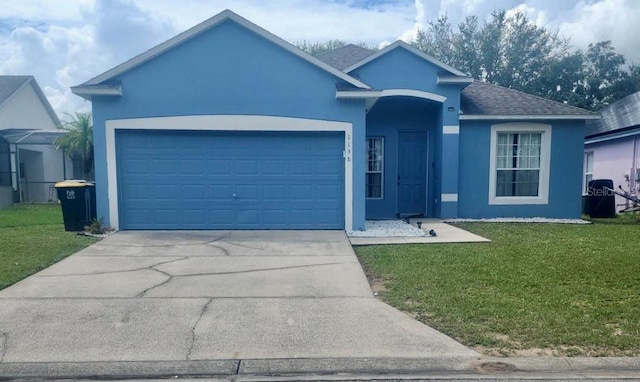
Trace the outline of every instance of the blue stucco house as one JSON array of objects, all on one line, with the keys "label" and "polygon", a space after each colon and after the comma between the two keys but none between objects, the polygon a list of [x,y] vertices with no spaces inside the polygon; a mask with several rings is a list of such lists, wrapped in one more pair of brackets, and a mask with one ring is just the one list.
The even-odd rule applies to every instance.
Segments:
[{"label": "blue stucco house", "polygon": [[231,11],[225,11],[187,31],[72,89],[74,93],[92,101],[93,108],[98,214],[114,229],[364,229],[365,219],[391,219],[403,215],[447,218],[526,217],[577,218],[581,210],[581,175],[585,120],[598,117],[578,108],[477,81],[400,41],[374,52],[351,44],[315,58]]}]

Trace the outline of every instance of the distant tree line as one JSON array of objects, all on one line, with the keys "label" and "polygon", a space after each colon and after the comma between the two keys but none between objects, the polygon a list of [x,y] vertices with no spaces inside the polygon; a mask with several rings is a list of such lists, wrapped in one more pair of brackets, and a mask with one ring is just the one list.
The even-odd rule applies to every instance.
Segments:
[{"label": "distant tree line", "polygon": [[[447,64],[468,74],[477,79],[594,111],[598,110],[625,96],[640,90],[640,63],[627,64],[625,57],[616,51],[610,40],[591,43],[586,50],[575,49],[568,40],[555,31],[535,25],[523,12],[507,13],[504,9],[492,12],[490,19],[481,23],[476,16],[468,16],[454,29],[446,14],[427,24],[427,28],[419,31],[416,38],[410,42],[413,46]],[[332,40],[324,43],[298,43],[299,48],[316,55],[346,45],[342,40]]]}]

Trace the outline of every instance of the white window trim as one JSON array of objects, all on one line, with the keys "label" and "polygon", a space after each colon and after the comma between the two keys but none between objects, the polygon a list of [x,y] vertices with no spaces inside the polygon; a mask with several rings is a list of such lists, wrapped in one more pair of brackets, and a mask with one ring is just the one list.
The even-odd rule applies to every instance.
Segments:
[{"label": "white window trim", "polygon": [[[381,197],[366,197],[366,192],[367,184],[365,178],[365,200],[380,200],[384,199],[385,189],[384,185],[385,175],[384,166],[385,168],[385,141],[384,137],[375,136],[371,137],[366,137],[366,140],[373,139],[380,139],[382,143],[382,170],[380,171],[381,175]],[[375,172],[368,171],[368,165],[365,169],[365,175],[371,173],[377,173]],[[368,153],[369,147],[367,141],[366,149],[367,151],[366,156],[368,161]]]},{"label": "white window trim", "polygon": [[583,176],[582,178],[583,186],[582,188],[584,196],[587,192],[587,187],[588,185],[586,181],[587,174],[591,174],[593,180],[593,167],[591,173],[587,172],[587,156],[590,155],[592,156],[592,166],[593,164],[593,159],[595,159],[594,151],[586,151],[584,152],[583,161]]},{"label": "white window trim", "polygon": [[[496,124],[491,126],[490,163],[489,186],[489,205],[523,205],[536,204],[543,205],[548,204],[549,187],[550,165],[552,133],[552,129],[551,125],[534,123],[512,123]],[[496,196],[496,181],[497,171],[496,167],[497,137],[499,133],[541,133],[541,150],[539,182],[539,195],[535,197],[525,196]]]},{"label": "white window trim", "polygon": [[140,130],[220,131],[284,131],[344,132],[345,202],[345,231],[353,230],[353,149],[352,145],[353,127],[352,123],[285,117],[250,115],[193,115],[189,116],[159,117],[131,119],[109,120],[105,121],[107,165],[107,179],[109,214],[110,226],[117,231],[119,227],[119,208],[115,136],[117,130],[135,129]]}]

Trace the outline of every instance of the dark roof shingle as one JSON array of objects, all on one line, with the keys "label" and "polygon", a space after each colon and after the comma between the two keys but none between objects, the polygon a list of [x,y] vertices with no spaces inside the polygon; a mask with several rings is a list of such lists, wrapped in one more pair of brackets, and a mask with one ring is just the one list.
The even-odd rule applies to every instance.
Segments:
[{"label": "dark roof shingle", "polygon": [[375,51],[353,44],[349,44],[328,52],[322,53],[316,56],[316,58],[337,69],[343,71],[353,65],[361,61],[367,57],[375,53]]},{"label": "dark roof shingle", "polygon": [[587,131],[586,136],[603,135],[607,133],[640,125],[640,92],[636,92],[621,99],[613,103],[601,111],[601,120],[589,121],[587,124]]},{"label": "dark roof shingle", "polygon": [[476,80],[470,85],[463,89],[461,93],[461,110],[463,114],[472,115],[512,115],[517,116],[534,115],[538,116],[542,115],[557,116],[581,116],[598,115],[587,110],[522,92]]}]

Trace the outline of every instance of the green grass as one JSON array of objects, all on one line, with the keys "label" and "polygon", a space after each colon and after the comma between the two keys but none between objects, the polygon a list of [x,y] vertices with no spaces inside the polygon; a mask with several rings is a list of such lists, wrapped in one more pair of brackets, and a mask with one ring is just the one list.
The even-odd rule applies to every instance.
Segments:
[{"label": "green grass", "polygon": [[64,232],[61,209],[58,204],[49,204],[47,205],[19,205],[5,209],[0,209],[0,290],[17,282],[32,274],[37,272],[95,242],[94,238],[78,235],[72,232]]},{"label": "green grass", "polygon": [[596,221],[590,225],[477,223],[458,224],[462,228],[491,239],[491,243],[423,245],[368,246],[356,248],[359,258],[370,278],[384,280],[386,289],[381,292],[382,298],[393,306],[413,314],[420,320],[471,346],[491,354],[538,354],[603,356],[608,355],[639,356],[640,349],[640,223],[628,218]]}]

